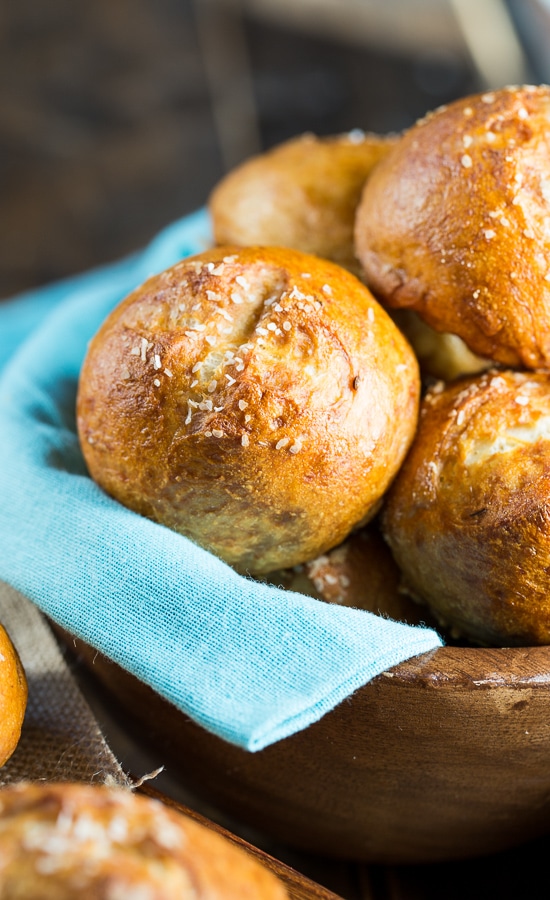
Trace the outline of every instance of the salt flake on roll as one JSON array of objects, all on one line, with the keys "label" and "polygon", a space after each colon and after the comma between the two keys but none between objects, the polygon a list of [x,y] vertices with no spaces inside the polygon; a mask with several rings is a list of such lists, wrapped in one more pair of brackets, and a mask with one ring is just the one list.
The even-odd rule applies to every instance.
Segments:
[{"label": "salt flake on roll", "polygon": [[81,371],[77,409],[79,437],[90,474],[103,489],[122,504],[194,540],[242,572],[258,574],[304,562],[339,544],[354,528],[372,518],[406,454],[416,428],[419,398],[419,367],[409,344],[360,280],[332,262],[286,248],[217,247],[190,258],[147,280],[113,311],[92,340]]}]

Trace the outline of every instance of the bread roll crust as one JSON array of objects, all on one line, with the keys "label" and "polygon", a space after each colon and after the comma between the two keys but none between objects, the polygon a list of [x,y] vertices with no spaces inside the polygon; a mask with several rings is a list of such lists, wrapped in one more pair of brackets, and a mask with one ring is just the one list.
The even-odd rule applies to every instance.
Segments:
[{"label": "bread roll crust", "polygon": [[72,900],[78,898],[109,900],[138,897],[150,900],[251,900],[286,900],[288,894],[276,877],[244,851],[192,819],[168,808],[156,800],[133,794],[129,790],[74,783],[20,783],[0,789],[0,895],[6,900],[24,897],[28,900]]},{"label": "bread roll crust", "polygon": [[387,154],[396,136],[381,136],[356,130],[345,134],[319,138],[309,133],[298,136],[244,162],[226,175],[214,189],[209,199],[209,208],[214,236],[217,244],[256,245],[279,245],[289,247],[330,259],[357,273],[359,268],[354,249],[353,233],[355,213],[365,181],[374,167]]},{"label": "bread roll crust", "polygon": [[9,635],[1,624],[0,627],[0,766],[4,765],[14,752],[19,742],[28,698],[28,686],[25,672],[18,653]]},{"label": "bread roll crust", "polygon": [[382,519],[384,532],[411,593],[428,603],[443,625],[452,629],[453,635],[466,637],[478,643],[500,646],[550,644],[550,375],[543,373],[493,371],[430,391],[423,402],[418,433],[406,461],[387,496]]},{"label": "bread roll crust", "polygon": [[371,290],[389,306],[414,308],[434,329],[459,335],[474,353],[512,367],[550,368],[550,88],[525,86],[466,97],[434,112],[407,131],[374,170],[365,187],[357,213],[355,233],[356,251]]},{"label": "bread roll crust", "polygon": [[412,439],[418,414],[419,378],[417,361],[404,337],[368,291],[352,274],[327,261],[284,248],[216,248],[185,260],[139,287],[109,316],[91,343],[81,371],[77,408],[78,429],[89,472],[104,490],[128,507],[189,537],[242,571],[256,574],[303,562],[340,543],[353,528],[374,514]]}]

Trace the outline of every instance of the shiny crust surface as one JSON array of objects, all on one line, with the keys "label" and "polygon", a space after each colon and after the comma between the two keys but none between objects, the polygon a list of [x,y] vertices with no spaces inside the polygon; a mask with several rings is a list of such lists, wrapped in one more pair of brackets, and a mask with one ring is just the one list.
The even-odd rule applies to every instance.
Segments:
[{"label": "shiny crust surface", "polygon": [[328,137],[303,134],[246,161],[226,175],[213,191],[209,199],[209,208],[215,241],[220,244],[255,245],[259,244],[286,246],[328,258],[356,272],[359,268],[354,250],[353,234],[355,213],[365,181],[376,164],[385,156],[395,140],[394,136],[381,136],[356,130],[345,134]]},{"label": "shiny crust surface", "polygon": [[423,402],[417,436],[405,463],[388,494],[382,517],[384,531],[410,592],[427,603],[445,627],[478,643],[500,646],[550,644],[550,375],[543,373],[492,371],[445,387],[440,385],[429,392]]},{"label": "shiny crust surface", "polygon": [[28,687],[25,673],[18,653],[4,627],[0,624],[0,766],[4,765],[11,756],[19,743],[20,736],[28,699]]},{"label": "shiny crust surface", "polygon": [[160,801],[132,794],[129,790],[72,783],[39,784],[21,783],[0,790],[0,894],[4,900],[70,900],[84,897],[92,900],[223,900],[285,900],[287,894],[281,883],[254,859],[219,835],[191,819],[166,807]]},{"label": "shiny crust surface", "polygon": [[459,335],[474,353],[512,367],[550,368],[550,88],[525,86],[471,96],[431,113],[405,133],[369,177],[357,212],[355,233],[356,251],[371,290],[389,306],[414,308],[434,329]]},{"label": "shiny crust surface", "polygon": [[350,530],[373,515],[412,441],[418,414],[419,378],[417,361],[408,343],[367,289],[349,272],[325,260],[284,248],[217,248],[185,260],[143,284],[110,315],[92,341],[81,372],[78,396],[78,431],[90,474],[105,491],[124,505],[187,536],[241,570],[255,574],[301,563],[341,543]]}]

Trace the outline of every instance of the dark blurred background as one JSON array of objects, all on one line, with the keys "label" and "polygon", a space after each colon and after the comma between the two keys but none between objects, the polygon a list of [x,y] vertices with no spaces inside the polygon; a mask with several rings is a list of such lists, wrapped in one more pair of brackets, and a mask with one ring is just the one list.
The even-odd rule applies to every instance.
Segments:
[{"label": "dark blurred background", "polygon": [[90,4],[65,0],[3,0],[0,9],[0,298],[116,258],[141,247],[163,226],[204,204],[211,189],[226,171],[246,157],[306,130],[328,135],[356,127],[381,133],[405,129],[426,111],[466,93],[510,83],[549,81],[550,13],[547,3],[533,0],[241,0],[95,0]]}]

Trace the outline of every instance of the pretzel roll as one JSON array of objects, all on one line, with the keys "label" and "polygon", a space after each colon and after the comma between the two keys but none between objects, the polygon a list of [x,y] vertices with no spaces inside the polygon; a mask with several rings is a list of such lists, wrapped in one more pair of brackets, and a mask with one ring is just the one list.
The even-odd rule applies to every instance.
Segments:
[{"label": "pretzel roll", "polygon": [[357,211],[355,235],[357,255],[364,269],[366,282],[385,305],[415,309],[434,329],[459,335],[474,353],[511,367],[550,369],[550,88],[525,86],[471,96],[435,111],[406,132],[371,174]]},{"label": "pretzel roll", "polygon": [[384,532],[404,576],[405,585],[416,598],[427,602],[443,625],[479,644],[510,645],[550,644],[550,375],[511,371],[490,372],[429,391],[423,402],[417,436],[405,463],[388,494],[382,519]]},{"label": "pretzel roll", "polygon": [[412,441],[418,413],[419,378],[417,361],[404,337],[362,283],[347,271],[327,261],[285,248],[216,248],[183,261],[144,283],[113,311],[92,341],[81,371],[78,398],[78,431],[90,474],[104,490],[125,505],[193,539],[241,571],[256,574],[303,562],[340,543],[350,530],[373,515]]},{"label": "pretzel roll", "polygon": [[4,765],[14,752],[19,742],[28,698],[28,687],[25,673],[18,652],[4,627],[0,624],[0,766]]},{"label": "pretzel roll", "polygon": [[355,213],[365,181],[378,161],[385,156],[395,139],[355,130],[346,134],[328,137],[318,137],[309,133],[296,137],[244,162],[226,175],[213,191],[208,202],[215,241],[220,244],[255,245],[282,245],[330,259],[358,273],[359,269],[354,250],[353,233]]},{"label": "pretzel roll", "polygon": [[156,900],[248,900],[285,900],[287,893],[277,878],[245,851],[190,817],[170,809],[154,799],[134,794],[126,789],[75,783],[22,783],[0,789],[0,896],[6,900],[21,898],[29,900],[70,900],[74,898]]}]

